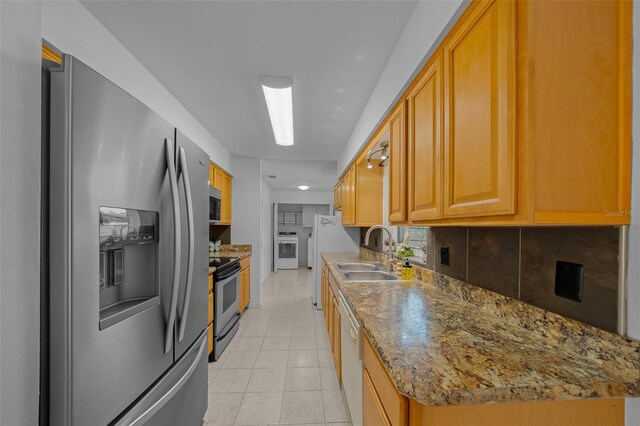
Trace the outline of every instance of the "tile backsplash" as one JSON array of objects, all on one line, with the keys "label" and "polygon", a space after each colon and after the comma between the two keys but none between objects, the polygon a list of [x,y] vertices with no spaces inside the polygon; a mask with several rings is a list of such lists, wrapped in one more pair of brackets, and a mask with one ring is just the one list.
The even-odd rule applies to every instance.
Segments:
[{"label": "tile backsplash", "polygon": [[[562,315],[614,332],[617,328],[620,227],[524,228],[489,228],[439,227],[428,229],[426,268]],[[584,265],[584,280],[582,301],[578,302],[555,295],[556,261],[565,261]],[[449,248],[449,265],[441,264],[440,247]],[[362,247],[382,252],[381,243],[376,246],[372,244]]]}]

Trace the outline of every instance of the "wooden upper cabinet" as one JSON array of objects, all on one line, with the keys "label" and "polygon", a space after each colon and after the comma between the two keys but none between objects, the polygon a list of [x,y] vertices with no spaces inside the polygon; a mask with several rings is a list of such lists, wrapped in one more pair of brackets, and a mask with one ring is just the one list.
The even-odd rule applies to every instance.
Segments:
[{"label": "wooden upper cabinet", "polygon": [[533,142],[533,181],[536,223],[629,223],[630,195],[631,86],[632,2],[620,1],[537,2],[528,2],[529,44],[532,72],[530,80],[531,120],[531,138]]},{"label": "wooden upper cabinet", "polygon": [[342,206],[342,224],[352,226],[356,225],[356,174],[355,165],[351,165],[348,171],[343,177],[343,181],[341,190]]},{"label": "wooden upper cabinet", "polygon": [[389,221],[392,223],[404,223],[407,219],[407,210],[406,189],[407,185],[406,172],[407,161],[406,154],[407,152],[405,107],[402,101],[399,106],[393,111],[389,119]]},{"label": "wooden upper cabinet", "polygon": [[478,5],[447,42],[444,51],[444,217],[463,217],[513,214],[515,209],[515,157],[516,151],[515,128],[515,1],[489,1]]},{"label": "wooden upper cabinet", "polygon": [[334,210],[340,210],[342,207],[342,196],[341,194],[342,182],[340,179],[334,188]]},{"label": "wooden upper cabinet", "polygon": [[355,187],[356,193],[355,224],[358,226],[371,226],[382,223],[383,187],[383,168],[375,164],[370,170],[367,166],[366,158],[357,164],[355,171],[356,177],[356,183]]},{"label": "wooden upper cabinet", "polygon": [[226,225],[231,225],[232,209],[232,177],[222,169],[213,164],[212,163],[213,171],[210,165],[210,172],[211,186],[212,186],[220,190],[221,194],[221,205],[220,220],[217,224]]},{"label": "wooden upper cabinet", "polygon": [[443,218],[443,168],[442,105],[443,101],[442,72],[442,56],[440,55],[431,65],[407,98],[408,124],[408,213],[410,222],[417,222],[434,219]]}]

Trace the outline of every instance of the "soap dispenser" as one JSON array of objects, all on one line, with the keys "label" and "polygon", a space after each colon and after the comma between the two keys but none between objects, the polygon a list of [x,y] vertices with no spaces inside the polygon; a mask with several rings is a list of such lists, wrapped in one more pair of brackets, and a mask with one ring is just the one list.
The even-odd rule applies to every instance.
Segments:
[{"label": "soap dispenser", "polygon": [[402,279],[405,280],[413,280],[413,269],[411,264],[407,261],[406,260],[402,268]]}]

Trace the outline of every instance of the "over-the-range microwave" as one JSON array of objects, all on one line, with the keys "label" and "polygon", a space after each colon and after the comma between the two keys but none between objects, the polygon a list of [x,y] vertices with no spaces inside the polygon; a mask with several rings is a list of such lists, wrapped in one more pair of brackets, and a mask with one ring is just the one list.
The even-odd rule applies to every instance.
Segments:
[{"label": "over-the-range microwave", "polygon": [[216,223],[220,221],[221,207],[221,193],[219,189],[210,186],[209,203],[209,223]]}]

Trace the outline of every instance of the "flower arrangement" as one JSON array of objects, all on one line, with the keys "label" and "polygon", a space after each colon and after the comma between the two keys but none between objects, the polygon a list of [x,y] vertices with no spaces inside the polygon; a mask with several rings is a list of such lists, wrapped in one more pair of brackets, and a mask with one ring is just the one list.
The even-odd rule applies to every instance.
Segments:
[{"label": "flower arrangement", "polygon": [[422,251],[423,252],[422,259],[424,263],[427,263],[427,252],[428,246],[426,241],[424,241],[420,244],[420,248]]},{"label": "flower arrangement", "polygon": [[414,256],[414,252],[411,246],[410,245],[410,236],[408,231],[407,231],[404,236],[403,241],[399,246],[398,248],[397,255],[401,257],[412,257]]}]

